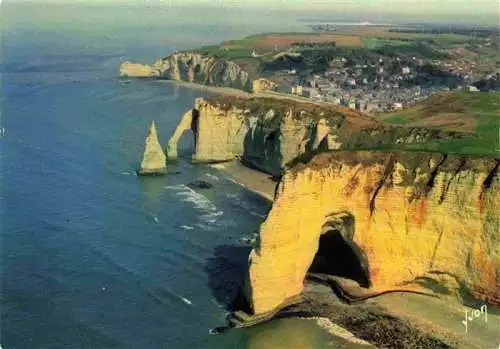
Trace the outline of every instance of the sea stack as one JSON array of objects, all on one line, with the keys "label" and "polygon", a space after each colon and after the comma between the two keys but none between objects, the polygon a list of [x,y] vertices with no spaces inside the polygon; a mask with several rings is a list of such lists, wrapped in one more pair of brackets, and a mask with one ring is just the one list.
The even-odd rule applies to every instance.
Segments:
[{"label": "sea stack", "polygon": [[153,121],[150,127],[150,130],[145,142],[145,149],[142,161],[140,167],[139,171],[139,175],[162,175],[166,173],[166,157],[162,148],[158,140],[157,133],[154,121]]}]

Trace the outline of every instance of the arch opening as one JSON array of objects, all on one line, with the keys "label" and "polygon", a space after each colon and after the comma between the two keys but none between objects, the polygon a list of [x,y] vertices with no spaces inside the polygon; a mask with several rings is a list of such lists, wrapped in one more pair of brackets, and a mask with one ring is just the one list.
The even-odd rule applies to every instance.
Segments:
[{"label": "arch opening", "polygon": [[177,143],[177,153],[179,157],[184,159],[188,159],[190,160],[195,152],[196,147],[195,142],[196,144],[196,140],[193,132],[192,131],[187,129],[181,135]]},{"label": "arch opening", "polygon": [[184,130],[180,136],[176,144],[177,150],[178,155],[182,158],[191,159],[194,155],[196,151],[197,142],[197,138],[199,119],[199,112],[196,108],[191,111],[191,121],[189,127]]},{"label": "arch opening", "polygon": [[352,240],[352,233],[348,234],[350,230],[354,227],[345,221],[339,224],[328,224],[323,230],[319,238],[319,246],[307,274],[325,274],[329,276],[335,276],[353,280],[357,282],[362,287],[366,288],[371,286],[368,270],[368,265],[366,257],[356,244]]}]

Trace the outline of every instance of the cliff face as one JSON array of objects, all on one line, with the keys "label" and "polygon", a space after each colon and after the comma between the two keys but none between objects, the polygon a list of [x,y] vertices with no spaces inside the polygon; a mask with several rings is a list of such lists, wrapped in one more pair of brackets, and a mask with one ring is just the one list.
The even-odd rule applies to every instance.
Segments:
[{"label": "cliff face", "polygon": [[168,150],[169,159],[177,157],[177,142],[184,130],[191,129],[195,136],[196,149],[192,159],[202,161],[227,161],[240,157],[249,165],[276,176],[280,175],[283,169],[297,159],[317,151],[344,149],[372,148],[381,144],[414,143],[454,135],[423,129],[408,129],[385,126],[367,115],[342,107],[322,107],[314,104],[267,98],[247,98],[225,97],[214,97],[208,100],[197,99],[195,108],[184,115],[169,143]]},{"label": "cliff face", "polygon": [[202,55],[194,52],[184,52],[182,53],[176,53],[155,62],[152,66],[126,62],[121,65],[120,72],[120,76],[141,77],[154,77],[201,84],[236,88],[250,92],[252,91],[253,83],[247,72],[231,60],[219,59],[213,56]]},{"label": "cliff face", "polygon": [[156,129],[154,121],[153,121],[150,127],[150,130],[145,142],[145,149],[139,172],[140,175],[155,175],[164,174],[166,171],[166,157],[160,144],[158,140]]},{"label": "cliff face", "polygon": [[[498,170],[500,160],[491,158],[472,158],[431,153],[341,152],[320,154],[286,172],[278,186],[273,206],[266,220],[261,226],[259,239],[249,258],[249,269],[244,289],[248,302],[256,315],[271,311],[302,291],[304,278],[310,267],[328,254],[331,270],[340,270],[354,259],[366,283],[374,291],[390,290],[407,283],[429,285],[445,294],[457,297],[471,296],[491,304],[500,305],[500,200]],[[348,247],[352,254],[339,252],[340,245]]]},{"label": "cliff face", "polygon": [[208,103],[202,99],[196,99],[195,108],[185,113],[168,143],[167,152],[169,158],[174,159],[177,157],[177,144],[179,139],[186,130],[190,130],[194,133],[195,145],[195,151],[192,157],[193,161],[216,162],[233,160],[237,156],[243,153],[244,138],[249,129],[248,121],[240,111],[236,110],[224,110]]},{"label": "cliff face", "polygon": [[127,62],[122,63],[120,67],[120,76],[129,77],[146,78],[157,77],[161,74],[157,70],[147,65],[137,63]]}]

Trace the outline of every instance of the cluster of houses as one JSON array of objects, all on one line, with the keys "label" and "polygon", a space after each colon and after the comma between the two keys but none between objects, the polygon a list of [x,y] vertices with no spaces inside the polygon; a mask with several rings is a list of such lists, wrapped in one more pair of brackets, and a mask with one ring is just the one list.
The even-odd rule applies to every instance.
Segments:
[{"label": "cluster of houses", "polygon": [[[391,100],[382,94],[370,94],[363,90],[357,88],[358,82],[353,78],[349,78],[345,80],[345,84],[339,84],[328,80],[317,75],[303,81],[297,80],[289,84],[277,84],[273,86],[275,91],[286,94],[290,94],[331,103],[370,113],[375,111],[398,110],[403,109],[404,105],[403,101]],[[346,85],[351,88],[346,89]]]},{"label": "cluster of houses", "polygon": [[[381,58],[378,62],[371,64],[357,64],[346,67],[346,57],[338,57],[329,62],[329,68],[322,74],[313,74],[305,76],[292,69],[276,74],[281,78],[270,88],[274,91],[341,105],[368,113],[373,113],[381,111],[400,110],[433,94],[442,91],[449,91],[451,87],[443,86],[438,82],[432,82],[424,86],[417,85],[411,82],[420,74],[418,67],[423,65],[424,61],[415,57],[405,62],[396,57],[393,61],[385,61]],[[457,87],[471,92],[477,90],[472,86]]]}]

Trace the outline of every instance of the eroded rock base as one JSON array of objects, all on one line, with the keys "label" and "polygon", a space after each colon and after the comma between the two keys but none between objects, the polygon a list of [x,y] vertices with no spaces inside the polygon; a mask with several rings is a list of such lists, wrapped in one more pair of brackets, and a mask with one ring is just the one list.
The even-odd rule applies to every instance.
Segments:
[{"label": "eroded rock base", "polygon": [[137,171],[137,174],[141,176],[163,176],[167,174],[167,172],[166,167],[165,169],[149,170],[143,170]]}]

